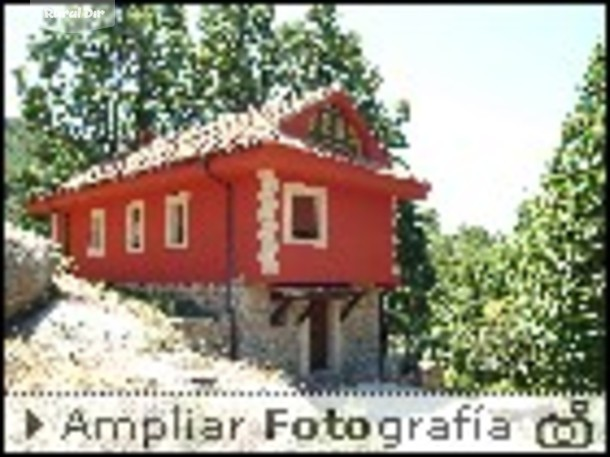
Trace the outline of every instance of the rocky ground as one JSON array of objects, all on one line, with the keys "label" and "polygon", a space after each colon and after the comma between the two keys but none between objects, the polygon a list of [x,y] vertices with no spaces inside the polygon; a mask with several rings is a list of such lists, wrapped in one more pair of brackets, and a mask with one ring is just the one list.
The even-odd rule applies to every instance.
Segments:
[{"label": "rocky ground", "polygon": [[204,385],[227,389],[234,387],[254,389],[265,387],[287,388],[290,382],[281,372],[252,366],[244,362],[235,362],[203,352],[192,352],[183,336],[172,327],[167,317],[147,303],[89,283],[63,273],[54,280],[60,294],[45,306],[17,319],[5,338],[5,390],[132,388],[176,389]]},{"label": "rocky ground", "polygon": [[[11,419],[5,433],[7,449],[24,451],[47,450],[101,450],[108,451],[127,450],[238,450],[305,449],[315,445],[316,441],[306,440],[297,444],[284,440],[267,440],[261,423],[265,408],[291,407],[291,411],[313,414],[315,407],[311,401],[299,395],[296,386],[283,372],[255,366],[243,361],[233,361],[202,350],[196,352],[189,348],[184,337],[173,328],[168,318],[149,304],[63,273],[54,279],[59,295],[47,304],[15,319],[5,333],[4,363],[5,367],[4,385],[8,400],[4,411]],[[204,440],[179,439],[153,440],[143,449],[142,440],[133,440],[123,433],[119,440],[108,434],[100,441],[77,435],[72,439],[62,439],[62,429],[69,421],[70,411],[82,407],[85,414],[126,415],[132,418],[142,417],[154,411],[170,411],[177,407],[184,411],[203,413],[225,423],[240,417],[250,417],[235,439]],[[28,410],[33,411],[45,425],[33,440],[25,436],[22,418]],[[124,397],[120,395],[88,395],[97,392],[145,391],[171,393],[160,397],[144,395]],[[64,392],[60,397],[52,395],[46,400],[31,392]],[[266,395],[271,392],[283,392],[285,396]],[[361,448],[361,442],[348,447]],[[235,392],[251,393],[242,397]],[[178,395],[180,391],[190,393],[184,396]],[[204,396],[191,394],[204,391]]]}]

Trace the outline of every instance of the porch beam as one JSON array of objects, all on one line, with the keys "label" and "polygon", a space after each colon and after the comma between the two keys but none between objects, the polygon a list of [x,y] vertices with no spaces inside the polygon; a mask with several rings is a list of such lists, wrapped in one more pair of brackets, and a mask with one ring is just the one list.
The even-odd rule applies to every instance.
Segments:
[{"label": "porch beam", "polygon": [[343,289],[325,288],[307,289],[303,288],[297,289],[289,288],[275,288],[272,293],[273,297],[279,298],[292,299],[322,300],[331,299],[343,299],[352,297],[354,293],[359,293],[364,291],[351,289]]},{"label": "porch beam", "polygon": [[301,325],[310,315],[314,305],[315,301],[311,300],[313,301],[309,301],[309,302],[306,309],[298,316],[297,321],[296,320],[297,325]]},{"label": "porch beam", "polygon": [[353,309],[356,305],[367,292],[358,292],[354,293],[350,299],[342,309],[340,316],[341,321],[344,321],[349,315]]},{"label": "porch beam", "polygon": [[292,303],[297,299],[296,297],[276,296],[274,297],[272,294],[272,302],[279,302],[272,312],[270,316],[270,324],[273,326],[278,326],[285,322],[285,317]]}]

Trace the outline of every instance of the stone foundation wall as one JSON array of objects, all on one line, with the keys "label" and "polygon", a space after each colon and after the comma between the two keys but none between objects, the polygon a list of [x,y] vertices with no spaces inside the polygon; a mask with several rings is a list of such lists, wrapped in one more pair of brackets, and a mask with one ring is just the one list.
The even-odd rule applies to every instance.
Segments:
[{"label": "stone foundation wall", "polygon": [[[298,323],[299,318],[309,305],[306,298],[296,299],[290,304],[280,325],[272,325],[270,317],[277,304],[271,303],[269,289],[262,285],[247,285],[236,283],[233,288],[233,300],[236,305],[239,340],[239,357],[250,360],[265,367],[277,367],[295,376],[303,374],[303,361],[308,364],[308,320]],[[338,347],[339,357],[337,378],[347,382],[366,382],[378,379],[378,364],[380,352],[377,291],[371,290],[353,307],[345,320],[340,321],[340,313],[346,304],[344,300],[331,300],[328,305],[336,309],[330,311],[338,320],[338,325],[329,324],[335,333],[329,335],[330,346],[328,351],[329,359],[336,356],[334,349]],[[229,351],[230,322],[226,307],[224,286],[188,285],[145,285],[145,290],[152,291],[170,292],[175,295],[190,298],[216,314],[217,319],[205,318],[173,318],[174,325],[182,330],[191,341],[193,346],[207,352],[214,352],[227,355]]]},{"label": "stone foundation wall", "polygon": [[[129,289],[147,292],[156,292],[166,294],[170,294],[175,297],[186,298],[194,300],[204,308],[214,312],[219,315],[225,312],[226,306],[225,296],[226,292],[225,285],[193,283],[176,283],[160,284],[152,283],[148,284],[132,283],[128,283],[121,286]],[[234,300],[239,300],[238,293]],[[236,284],[235,288],[239,289],[240,285]]]},{"label": "stone foundation wall", "polygon": [[371,291],[359,301],[345,320],[341,322],[342,346],[342,370],[344,379],[349,382],[366,382],[378,379],[380,349],[379,307],[377,299],[379,292]]},{"label": "stone foundation wall", "polygon": [[228,333],[228,323],[224,324],[212,319],[190,318],[173,318],[172,323],[173,327],[182,332],[186,337],[192,348],[198,351],[210,354],[216,354],[229,355],[230,351]]},{"label": "stone foundation wall", "polygon": [[[160,293],[174,298],[189,299],[200,305],[205,311],[209,313],[209,317],[171,317],[171,322],[174,328],[183,332],[192,347],[201,352],[212,354],[229,355],[230,345],[229,335],[230,323],[229,316],[226,309],[226,289],[223,285],[207,284],[136,284],[132,283],[122,285],[126,288],[149,293]],[[233,302],[239,301],[239,287],[235,286],[236,291]]]},{"label": "stone foundation wall", "polygon": [[299,374],[299,363],[300,351],[297,318],[306,309],[307,303],[301,299],[292,303],[287,311],[282,325],[272,326],[270,320],[270,316],[276,305],[270,303],[269,290],[261,286],[253,286],[243,291],[242,301],[238,308],[238,324],[240,336],[240,356],[253,360],[265,365],[277,366],[294,375]]}]

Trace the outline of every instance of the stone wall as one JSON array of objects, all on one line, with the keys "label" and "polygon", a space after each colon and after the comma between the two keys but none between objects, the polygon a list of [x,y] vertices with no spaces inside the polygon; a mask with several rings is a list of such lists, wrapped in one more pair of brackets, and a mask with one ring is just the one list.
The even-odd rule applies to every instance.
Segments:
[{"label": "stone wall", "polygon": [[[295,300],[288,308],[283,326],[271,326],[270,315],[276,305],[270,303],[268,290],[260,286],[243,289],[242,300],[238,309],[240,336],[240,355],[258,362],[278,366],[295,375],[302,375],[301,357],[308,361],[307,336],[308,322],[297,323],[299,316],[306,310],[308,303],[306,299]],[[328,355],[331,359],[335,356],[334,351],[338,343],[339,360],[337,378],[350,383],[372,381],[378,379],[380,350],[378,292],[371,289],[355,306],[344,321],[338,321],[338,334],[329,335],[330,346]],[[344,300],[332,300],[328,305],[335,308],[334,313],[340,320],[340,312],[346,304]]]},{"label": "stone wall", "polygon": [[299,366],[300,348],[298,336],[298,329],[297,318],[306,309],[307,303],[302,300],[296,300],[288,308],[282,325],[272,326],[270,320],[270,316],[276,305],[270,303],[269,292],[264,286],[252,286],[242,291],[242,301],[238,307],[238,322],[240,337],[240,356],[256,361],[264,365],[271,365],[279,367],[294,375],[299,374]]},{"label": "stone wall", "polygon": [[229,341],[227,328],[228,324],[223,324],[213,319],[195,318],[174,318],[171,322],[173,327],[183,333],[194,350],[210,354],[216,354],[229,355]]},{"label": "stone wall", "polygon": [[[270,318],[278,303],[271,303],[269,289],[262,285],[247,285],[235,283],[233,290],[237,313],[237,323],[239,338],[239,357],[264,366],[281,368],[293,376],[300,377],[304,372],[303,362],[308,365],[308,320],[298,323],[299,318],[308,308],[307,298],[294,299],[289,306],[280,325],[272,325]],[[331,315],[335,316],[335,326],[331,324],[329,358],[336,357],[335,348],[339,354],[336,374],[333,378],[352,383],[372,381],[378,378],[378,363],[380,352],[377,291],[371,290],[353,307],[345,320],[340,321],[340,314],[346,303],[345,299],[329,301]],[[146,290],[171,291],[177,295],[191,298],[206,308],[216,312],[218,320],[197,318],[174,319],[174,325],[182,330],[196,348],[228,355],[230,322],[226,307],[224,286],[186,285],[146,285]]]},{"label": "stone wall", "polygon": [[356,305],[345,320],[341,322],[342,344],[342,370],[344,379],[349,382],[363,382],[377,380],[379,374],[380,340],[378,292],[370,291]]},{"label": "stone wall", "polygon": [[52,281],[52,276],[60,265],[61,261],[57,245],[45,238],[31,231],[24,230],[5,221],[4,230],[4,266],[4,316],[6,320],[19,312],[30,308],[36,304],[41,304],[48,295]]},{"label": "stone wall", "polygon": [[[151,294],[158,293],[178,299],[190,299],[198,304],[208,313],[210,317],[172,317],[171,322],[174,328],[183,332],[192,347],[198,351],[213,354],[229,355],[229,334],[230,324],[229,315],[226,311],[226,289],[224,285],[206,284],[141,284],[132,283],[121,285],[125,288],[145,292]],[[235,286],[236,294],[233,302],[239,301],[239,286]]]}]

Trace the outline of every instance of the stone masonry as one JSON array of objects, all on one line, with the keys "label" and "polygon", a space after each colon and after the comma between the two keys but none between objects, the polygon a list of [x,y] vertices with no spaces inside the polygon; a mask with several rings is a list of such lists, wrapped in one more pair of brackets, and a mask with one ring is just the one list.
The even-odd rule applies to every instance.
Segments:
[{"label": "stone masonry", "polygon": [[[239,336],[239,358],[247,359],[263,366],[279,368],[298,378],[313,379],[308,372],[309,340],[309,319],[299,322],[299,318],[307,308],[309,303],[306,297],[295,299],[288,308],[281,325],[271,325],[270,317],[277,304],[270,303],[270,290],[263,285],[247,285],[237,282],[233,286],[234,303],[236,307],[237,325]],[[378,379],[378,361],[380,356],[378,291],[371,289],[354,306],[345,320],[340,320],[341,310],[347,305],[343,299],[329,300],[329,315],[329,356],[332,361],[332,378],[349,383],[366,382]],[[192,342],[194,347],[228,355],[230,320],[226,311],[225,286],[219,285],[147,285],[138,287],[153,291],[167,292],[194,300],[217,318],[174,318],[175,325],[183,331]]]}]

